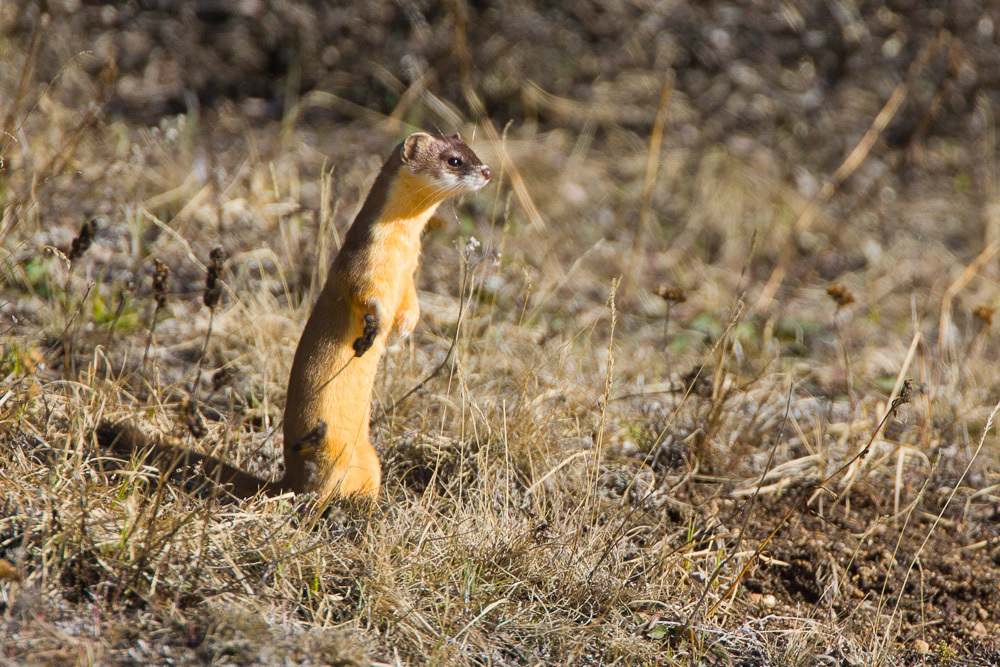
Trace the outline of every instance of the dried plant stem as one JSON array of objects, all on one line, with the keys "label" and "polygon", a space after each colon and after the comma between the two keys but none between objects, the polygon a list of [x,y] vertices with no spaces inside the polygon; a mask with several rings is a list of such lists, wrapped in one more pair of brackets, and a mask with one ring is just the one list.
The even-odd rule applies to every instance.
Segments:
[{"label": "dried plant stem", "polygon": [[669,327],[671,316],[672,305],[668,302],[666,305],[666,309],[664,318],[663,337],[663,344],[665,350],[668,346],[669,338]]},{"label": "dried plant stem", "polygon": [[594,440],[593,456],[591,462],[590,480],[579,515],[580,520],[579,528],[575,533],[572,551],[576,552],[579,538],[585,531],[585,522],[589,520],[590,506],[597,491],[600,469],[603,462],[604,433],[607,409],[614,378],[613,374],[614,364],[614,335],[617,322],[617,312],[615,300],[616,293],[620,283],[620,278],[614,278],[612,282],[607,304],[610,312],[611,327],[608,339],[605,383],[603,393],[600,401],[601,409],[599,421]]},{"label": "dried plant stem", "polygon": [[938,347],[942,354],[951,359],[956,358],[951,330],[951,310],[953,300],[968,284],[972,279],[1000,250],[1000,240],[994,240],[966,267],[957,279],[950,284],[942,297],[938,333]]},{"label": "dried plant stem", "polygon": [[130,282],[125,285],[120,293],[115,313],[109,326],[109,330],[106,345],[110,346],[113,340],[115,329],[127,303],[132,290],[132,283]]},{"label": "dried plant stem", "polygon": [[592,479],[594,488],[596,487],[597,477],[602,460],[604,441],[604,431],[606,423],[606,414],[614,378],[614,337],[617,321],[617,312],[615,298],[620,282],[620,278],[614,278],[612,282],[608,303],[610,313],[611,325],[608,341],[605,384],[601,404],[601,413],[595,443],[595,456],[593,462]]},{"label": "dried plant stem", "polygon": [[72,326],[81,313],[87,298],[94,285],[92,281],[85,291],[75,311],[72,316],[70,316],[63,330],[57,338],[50,349],[53,350],[58,349],[62,343],[66,340],[68,334]]},{"label": "dried plant stem", "polygon": [[17,116],[19,112],[21,103],[25,96],[37,56],[41,41],[42,33],[48,22],[46,18],[40,18],[35,25],[28,53],[22,68],[17,88],[13,97],[11,107],[0,126],[4,136],[7,140],[0,150],[0,156],[5,155],[10,145],[14,140],[14,134],[17,123]]},{"label": "dried plant stem", "polygon": [[143,357],[142,368],[145,369],[147,362],[151,345],[153,339],[156,326],[157,326],[158,316],[163,306],[157,305],[154,310],[151,320]]},{"label": "dried plant stem", "polygon": [[463,89],[466,101],[472,111],[475,118],[485,133],[488,141],[495,149],[500,160],[503,173],[509,178],[512,190],[525,215],[535,230],[544,231],[547,226],[529,191],[524,178],[518,168],[505,149],[503,139],[493,123],[481,99],[471,86]]},{"label": "dried plant stem", "polygon": [[726,329],[723,333],[715,342],[703,361],[693,373],[689,383],[684,389],[680,399],[672,412],[670,417],[659,432],[651,446],[651,451],[658,447],[672,427],[675,421],[679,417],[681,409],[687,401],[708,365],[708,360],[712,358],[727,339],[730,333],[740,321],[745,305],[744,300],[739,300],[738,304],[734,304],[735,312],[732,313]]},{"label": "dried plant stem", "polygon": [[834,329],[845,373],[845,378],[846,392],[853,408],[855,402],[853,388],[853,380],[847,347],[842,332],[838,316],[841,310],[839,307],[834,315],[833,320]]},{"label": "dried plant stem", "polygon": [[[921,338],[919,329],[914,335],[896,380],[896,382],[887,402],[883,408],[879,427],[872,436],[873,439],[877,437],[885,420],[894,409],[894,405],[897,398],[903,390],[907,382],[906,377],[913,359],[918,348]],[[851,466],[844,479],[846,486],[834,506],[842,500],[849,497],[849,493],[858,475],[866,462],[865,457],[851,462]]]},{"label": "dried plant stem", "polygon": [[213,305],[210,309],[210,317],[206,333],[204,342],[197,364],[196,376],[191,389],[191,395],[193,399],[197,394],[203,370],[204,360],[207,353],[214,324],[215,308]]}]

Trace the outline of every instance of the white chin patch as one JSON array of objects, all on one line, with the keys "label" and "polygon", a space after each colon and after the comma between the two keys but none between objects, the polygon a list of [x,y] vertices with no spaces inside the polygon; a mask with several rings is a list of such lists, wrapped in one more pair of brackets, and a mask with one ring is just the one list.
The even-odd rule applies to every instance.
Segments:
[{"label": "white chin patch", "polygon": [[471,174],[461,177],[461,184],[467,189],[471,191],[476,191],[482,188],[487,183],[486,179],[479,175]]}]

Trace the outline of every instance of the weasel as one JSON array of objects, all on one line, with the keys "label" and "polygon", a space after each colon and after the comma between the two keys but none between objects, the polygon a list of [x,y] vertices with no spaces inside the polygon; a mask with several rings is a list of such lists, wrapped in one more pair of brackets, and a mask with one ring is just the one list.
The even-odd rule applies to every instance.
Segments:
[{"label": "weasel", "polygon": [[492,172],[457,135],[449,137],[419,132],[411,135],[395,148],[377,176],[332,265],[325,284],[301,335],[290,373],[283,424],[285,475],[274,482],[244,472],[215,458],[160,441],[149,444],[133,426],[101,424],[96,432],[99,442],[129,452],[148,450],[147,459],[167,473],[183,465],[200,464],[204,477],[228,485],[236,497],[250,497],[262,491],[270,495],[286,492],[316,492],[320,498],[355,495],[378,496],[381,479],[380,461],[368,435],[374,377],[391,330],[404,337],[412,333],[420,315],[414,281],[421,245],[421,234],[441,202],[457,194],[476,191],[488,184]]}]

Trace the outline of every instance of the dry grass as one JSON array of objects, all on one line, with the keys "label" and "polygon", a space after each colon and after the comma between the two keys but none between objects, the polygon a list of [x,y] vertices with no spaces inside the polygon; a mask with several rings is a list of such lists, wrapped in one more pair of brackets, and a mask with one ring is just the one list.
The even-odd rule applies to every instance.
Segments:
[{"label": "dry grass", "polygon": [[[339,506],[317,516],[306,499],[286,497],[242,503],[108,459],[91,441],[101,419],[131,419],[256,472],[278,475],[284,384],[295,343],[324,271],[384,152],[406,125],[368,113],[348,125],[298,119],[247,128],[223,106],[141,127],[73,106],[86,79],[70,69],[50,87],[14,85],[31,66],[30,49],[2,80],[18,91],[3,159],[2,360],[0,491],[0,660],[29,664],[370,664],[815,664],[819,656],[854,664],[898,664],[927,635],[939,659],[988,648],[998,631],[997,596],[980,600],[985,615],[932,637],[897,609],[904,600],[923,600],[920,588],[891,585],[896,560],[924,581],[925,544],[946,545],[945,526],[972,555],[998,549],[985,508],[997,501],[999,449],[991,414],[1000,387],[992,310],[998,295],[996,265],[972,236],[960,250],[901,228],[887,236],[861,212],[847,222],[831,220],[827,200],[885,218],[912,210],[968,210],[939,192],[860,203],[856,194],[824,192],[804,240],[792,234],[811,196],[767,168],[769,157],[746,146],[719,146],[704,155],[670,145],[668,92],[664,147],[615,126],[594,144],[593,131],[486,131],[471,121],[461,129],[498,175],[492,188],[455,207],[457,222],[427,236],[420,283],[423,318],[414,338],[390,348],[376,385],[377,433],[385,468],[385,490],[376,507]],[[804,599],[787,583],[801,563],[782,561],[769,535],[810,536],[803,522],[817,518],[881,545],[887,559],[851,569],[863,548],[822,565],[817,600]],[[860,247],[866,262],[838,277],[857,302],[831,302],[815,266],[824,252],[837,258]],[[216,305],[203,300],[210,250],[218,246],[228,253]],[[776,266],[787,276],[766,311],[752,308]],[[915,381],[913,398],[891,415],[887,406],[905,377]],[[91,217],[98,226],[88,249],[72,240]],[[172,272],[156,295],[151,280],[156,258]],[[686,299],[657,299],[659,285],[683,287]],[[874,598],[857,577],[885,580]],[[915,553],[900,551],[904,536],[924,541]]]}]

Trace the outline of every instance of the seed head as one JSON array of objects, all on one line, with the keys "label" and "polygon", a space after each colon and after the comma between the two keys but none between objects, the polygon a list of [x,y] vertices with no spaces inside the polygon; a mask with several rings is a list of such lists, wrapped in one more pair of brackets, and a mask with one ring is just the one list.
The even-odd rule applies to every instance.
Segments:
[{"label": "seed head", "polygon": [[217,305],[221,297],[221,285],[219,280],[227,254],[225,250],[221,247],[217,247],[210,252],[210,263],[207,272],[203,300],[206,306],[212,309]]},{"label": "seed head", "polygon": [[996,311],[994,308],[984,304],[982,304],[973,309],[972,313],[975,318],[986,328],[992,327],[993,317]]},{"label": "seed head", "polygon": [[191,434],[196,438],[203,438],[208,432],[201,413],[195,400],[191,399],[185,399],[181,407],[186,426]]},{"label": "seed head", "polygon": [[838,308],[842,308],[856,301],[852,293],[845,287],[839,284],[830,284],[826,291],[829,297],[834,301]]},{"label": "seed head", "polygon": [[686,302],[687,296],[683,289],[675,287],[669,287],[665,285],[660,285],[653,289],[653,293],[660,297],[666,302],[674,304],[678,304]]},{"label": "seed head", "polygon": [[226,366],[217,370],[213,376],[212,385],[212,391],[216,392],[231,384],[235,375],[231,367]]},{"label": "seed head", "polygon": [[153,289],[154,297],[158,309],[162,308],[165,306],[169,289],[167,282],[170,274],[170,268],[161,260],[155,257],[154,262]]},{"label": "seed head", "polygon": [[91,218],[81,226],[79,232],[72,242],[71,248],[67,256],[71,262],[82,256],[91,245],[97,230],[97,222],[96,218]]},{"label": "seed head", "polygon": [[892,402],[889,409],[891,413],[895,414],[899,406],[910,403],[912,399],[913,390],[912,386],[914,382],[909,378],[904,380],[903,384],[897,397]]}]

